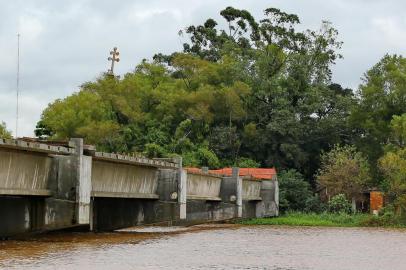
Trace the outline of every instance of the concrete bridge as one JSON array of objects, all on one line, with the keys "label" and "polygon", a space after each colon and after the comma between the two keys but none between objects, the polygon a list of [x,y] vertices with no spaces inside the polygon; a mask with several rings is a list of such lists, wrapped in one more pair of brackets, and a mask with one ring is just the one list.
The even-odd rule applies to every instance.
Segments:
[{"label": "concrete bridge", "polygon": [[98,152],[93,147],[83,146],[83,139],[71,139],[67,145],[61,146],[18,140],[0,139],[0,238],[20,234],[68,228],[83,227],[93,231],[108,231],[143,224],[189,224],[240,218],[263,217],[278,215],[278,179],[262,180],[239,177],[239,168],[234,168],[231,176],[213,174],[206,171],[198,172],[189,172],[183,168],[181,159],[153,159]]}]

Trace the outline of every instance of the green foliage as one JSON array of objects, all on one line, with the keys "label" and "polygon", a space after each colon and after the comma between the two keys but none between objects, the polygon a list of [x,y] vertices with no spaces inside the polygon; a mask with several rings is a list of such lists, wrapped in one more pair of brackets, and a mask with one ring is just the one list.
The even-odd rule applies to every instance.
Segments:
[{"label": "green foliage", "polygon": [[145,149],[144,153],[147,157],[152,158],[161,158],[166,156],[167,154],[165,149],[161,146],[154,143],[149,143],[145,145]]},{"label": "green foliage", "polygon": [[373,227],[377,226],[396,227],[403,227],[406,225],[403,223],[396,222],[384,223],[375,223],[370,220],[379,220],[381,217],[375,217],[371,215],[367,214],[354,214],[350,215],[345,213],[330,213],[324,212],[320,214],[312,213],[289,212],[279,217],[271,218],[260,218],[242,221],[241,224],[252,225],[277,225],[300,226],[312,226],[335,227]]},{"label": "green foliage", "polygon": [[319,196],[315,195],[314,196],[310,196],[305,200],[304,205],[305,205],[304,210],[305,213],[320,213],[324,212],[327,208],[327,206],[320,200]]},{"label": "green foliage", "polygon": [[346,194],[338,194],[334,196],[328,201],[327,207],[328,205],[328,211],[332,213],[343,213],[350,214],[352,210],[351,204],[347,199],[345,195]]},{"label": "green foliage", "polygon": [[256,168],[260,167],[260,163],[252,159],[248,158],[246,158],[242,157],[237,160],[237,164],[236,165],[241,168]]},{"label": "green foliage", "polygon": [[383,174],[388,185],[387,196],[393,203],[396,208],[398,214],[402,214],[406,209],[406,148],[400,148],[397,150],[388,152],[384,156],[379,159],[378,164],[380,169]]},{"label": "green foliage", "polygon": [[403,114],[399,116],[398,115],[394,115],[390,123],[390,127],[392,131],[392,137],[394,144],[398,147],[406,147],[406,113]]},{"label": "green foliage", "polygon": [[199,148],[196,154],[198,160],[200,165],[205,166],[212,168],[218,168],[220,165],[219,159],[217,157],[215,153],[210,150],[206,148]]},{"label": "green foliage", "polygon": [[399,215],[396,215],[394,206],[392,205],[388,205],[380,210],[378,216],[373,215],[368,217],[366,220],[361,223],[363,226],[384,227],[402,227],[406,225],[406,220],[401,218]]},{"label": "green foliage", "polygon": [[[384,154],[384,145],[386,145],[391,135],[391,125],[397,126],[400,119],[392,120],[394,115],[400,116],[406,112],[406,59],[401,56],[393,55],[394,56],[387,55],[381,59],[382,60],[364,74],[363,83],[359,88],[358,95],[358,105],[354,106],[350,119],[354,129],[358,131],[359,135],[356,140],[356,145],[370,160],[372,167],[376,167],[376,161]],[[379,174],[375,171],[376,178],[379,179]],[[400,139],[397,134],[394,139]],[[391,124],[391,120],[396,122]]]},{"label": "green foliage", "polygon": [[308,182],[304,181],[303,177],[300,173],[295,170],[281,171],[278,176],[279,184],[279,188],[280,196],[279,194],[280,206],[280,212],[293,211],[304,211],[306,206],[304,202],[313,196]]},{"label": "green foliage", "polygon": [[4,122],[0,122],[0,138],[5,139],[11,139],[12,137],[11,131],[7,130],[6,124]]},{"label": "green foliage", "polygon": [[[186,164],[197,166],[208,165],[212,167],[225,166],[241,163],[252,166],[276,166],[279,170],[293,168],[300,172],[311,182],[318,167],[320,152],[329,150],[331,145],[345,143],[352,131],[348,124],[348,115],[354,99],[351,91],[331,82],[331,67],[341,56],[339,52],[341,45],[337,32],[330,23],[323,21],[319,30],[299,30],[300,21],[297,15],[287,13],[275,8],[266,8],[262,18],[255,18],[246,10],[229,7],[219,12],[226,24],[225,28],[212,19],[207,19],[202,25],[190,26],[180,33],[186,37],[183,52],[176,52],[170,55],[156,54],[153,62],[143,61],[131,72],[119,79],[111,76],[102,76],[95,81],[83,84],[79,92],[51,104],[44,111],[36,130],[37,136],[53,139],[65,139],[69,137],[83,137],[86,143],[97,145],[98,149],[116,152],[145,152],[150,156],[170,154],[182,155]],[[244,161],[241,157],[255,159],[259,163]]]},{"label": "green foliage", "polygon": [[360,152],[357,152],[354,146],[343,146],[343,147],[336,145],[331,151],[322,155],[322,160],[321,167],[317,175],[317,179],[320,184],[326,188],[329,195],[345,194],[349,198],[357,197],[364,186],[365,186],[370,182],[369,165],[367,161]]}]

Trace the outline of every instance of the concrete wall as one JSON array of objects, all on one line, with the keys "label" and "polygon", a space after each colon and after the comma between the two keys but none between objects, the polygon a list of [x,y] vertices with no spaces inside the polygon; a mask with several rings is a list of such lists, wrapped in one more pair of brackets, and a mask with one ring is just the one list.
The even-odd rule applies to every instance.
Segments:
[{"label": "concrete wall", "polygon": [[221,201],[220,195],[220,191],[222,178],[220,177],[210,175],[206,174],[198,174],[188,173],[187,178],[187,196],[189,199],[204,200],[214,200]]},{"label": "concrete wall", "polygon": [[248,180],[244,179],[242,183],[243,183],[242,188],[242,192],[243,200],[262,200],[261,197],[261,181],[257,180]]},{"label": "concrete wall", "polygon": [[49,183],[49,175],[51,167],[52,158],[45,154],[29,152],[29,153],[6,149],[0,149],[0,194],[13,195],[51,195],[48,189]]},{"label": "concrete wall", "polygon": [[158,169],[153,167],[149,167],[125,164],[94,160],[92,167],[92,196],[99,197],[147,198],[157,198],[158,174]]},{"label": "concrete wall", "polygon": [[240,208],[239,203],[241,199],[242,190],[241,192],[242,185],[240,184],[241,180],[238,176],[238,173],[232,177],[223,177],[215,176],[205,173],[187,173],[187,186],[186,221],[188,223],[198,223],[212,221],[226,220],[239,217]]},{"label": "concrete wall", "polygon": [[92,200],[92,229],[95,231],[106,231],[139,225],[153,224],[162,225],[170,225],[180,220],[180,215],[178,199],[178,177],[179,171],[171,169],[160,169],[158,172],[158,180],[156,189],[156,193],[160,198],[157,200],[130,198],[117,198],[95,197]]}]

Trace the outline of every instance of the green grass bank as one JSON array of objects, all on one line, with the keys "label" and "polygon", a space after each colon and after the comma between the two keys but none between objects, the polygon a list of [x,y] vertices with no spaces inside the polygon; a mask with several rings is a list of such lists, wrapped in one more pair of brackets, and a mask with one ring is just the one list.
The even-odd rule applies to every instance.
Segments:
[{"label": "green grass bank", "polygon": [[295,212],[291,213],[287,213],[281,216],[272,218],[258,218],[240,221],[237,223],[245,225],[275,225],[298,226],[314,226],[337,227],[388,227],[405,228],[406,224],[393,217],[383,216],[379,216],[379,217],[368,214],[356,214],[334,213],[323,213],[319,214],[313,213],[302,213]]}]

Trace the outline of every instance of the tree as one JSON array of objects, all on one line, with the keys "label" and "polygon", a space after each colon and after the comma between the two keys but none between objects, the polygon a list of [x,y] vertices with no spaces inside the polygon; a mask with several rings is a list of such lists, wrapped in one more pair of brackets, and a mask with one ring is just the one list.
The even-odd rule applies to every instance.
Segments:
[{"label": "tree", "polygon": [[394,115],[390,123],[390,127],[392,131],[392,135],[391,137],[394,145],[401,148],[406,147],[406,113],[403,114],[399,116],[398,115]]},{"label": "tree", "polygon": [[359,196],[363,189],[369,184],[371,179],[369,171],[369,164],[365,157],[359,152],[358,153],[354,146],[340,146],[336,145],[331,151],[323,154],[321,158],[321,167],[317,174],[317,180],[321,185],[327,189],[329,196],[335,196],[333,195],[343,194],[348,198],[355,198]]},{"label": "tree", "polygon": [[[328,151],[336,143],[347,143],[352,131],[348,125],[348,113],[353,100],[351,91],[331,82],[331,67],[341,56],[339,52],[341,44],[337,37],[338,33],[329,22],[323,22],[319,30],[298,31],[300,21],[297,15],[287,13],[275,8],[265,9],[263,18],[255,18],[247,11],[228,7],[220,12],[226,23],[225,28],[212,19],[207,19],[202,25],[190,26],[183,31],[186,37],[183,52],[175,52],[169,55],[156,54],[153,62],[143,61],[132,71],[120,79],[109,76],[100,76],[96,81],[83,84],[79,92],[63,100],[54,102],[44,112],[37,128],[37,135],[56,139],[82,135],[87,143],[94,143],[101,149],[117,152],[146,152],[157,155],[155,150],[160,149],[162,153],[182,155],[189,164],[197,165],[209,162],[216,166],[238,164],[242,156],[258,162],[260,166],[275,166],[279,169],[295,168],[311,182],[319,164],[318,158],[322,150]],[[218,165],[214,158],[208,158],[211,151],[218,160]]]},{"label": "tree", "polygon": [[[352,125],[359,135],[355,142],[358,148],[369,158],[371,166],[375,168],[377,160],[384,154],[384,147],[388,142],[391,132],[391,121],[394,115],[400,116],[406,112],[406,59],[401,56],[393,55],[385,55],[376,65],[366,72],[363,79],[363,83],[360,87],[357,94],[357,106],[354,106],[350,119]],[[375,171],[376,178],[379,179],[378,171]]]},{"label": "tree", "polygon": [[279,187],[280,191],[280,209],[282,212],[291,211],[304,211],[306,206],[305,201],[312,197],[311,187],[308,182],[306,182],[301,174],[295,170],[288,170],[286,171],[281,171],[278,176]]},{"label": "tree", "polygon": [[391,131],[391,143],[386,146],[385,149],[386,153],[378,160],[378,166],[384,177],[384,182],[387,187],[387,196],[394,205],[397,213],[401,213],[402,208],[406,210],[406,147],[405,143],[406,139],[406,114],[402,114],[400,117],[395,115],[390,123]]},{"label": "tree", "polygon": [[11,139],[12,137],[11,131],[7,130],[6,124],[4,122],[0,122],[0,138],[5,139]]},{"label": "tree", "polygon": [[380,169],[383,173],[388,184],[388,190],[387,194],[389,199],[394,203],[397,214],[401,213],[402,208],[406,211],[406,148],[402,148],[395,151],[386,153],[384,156],[379,159],[378,164]]}]

